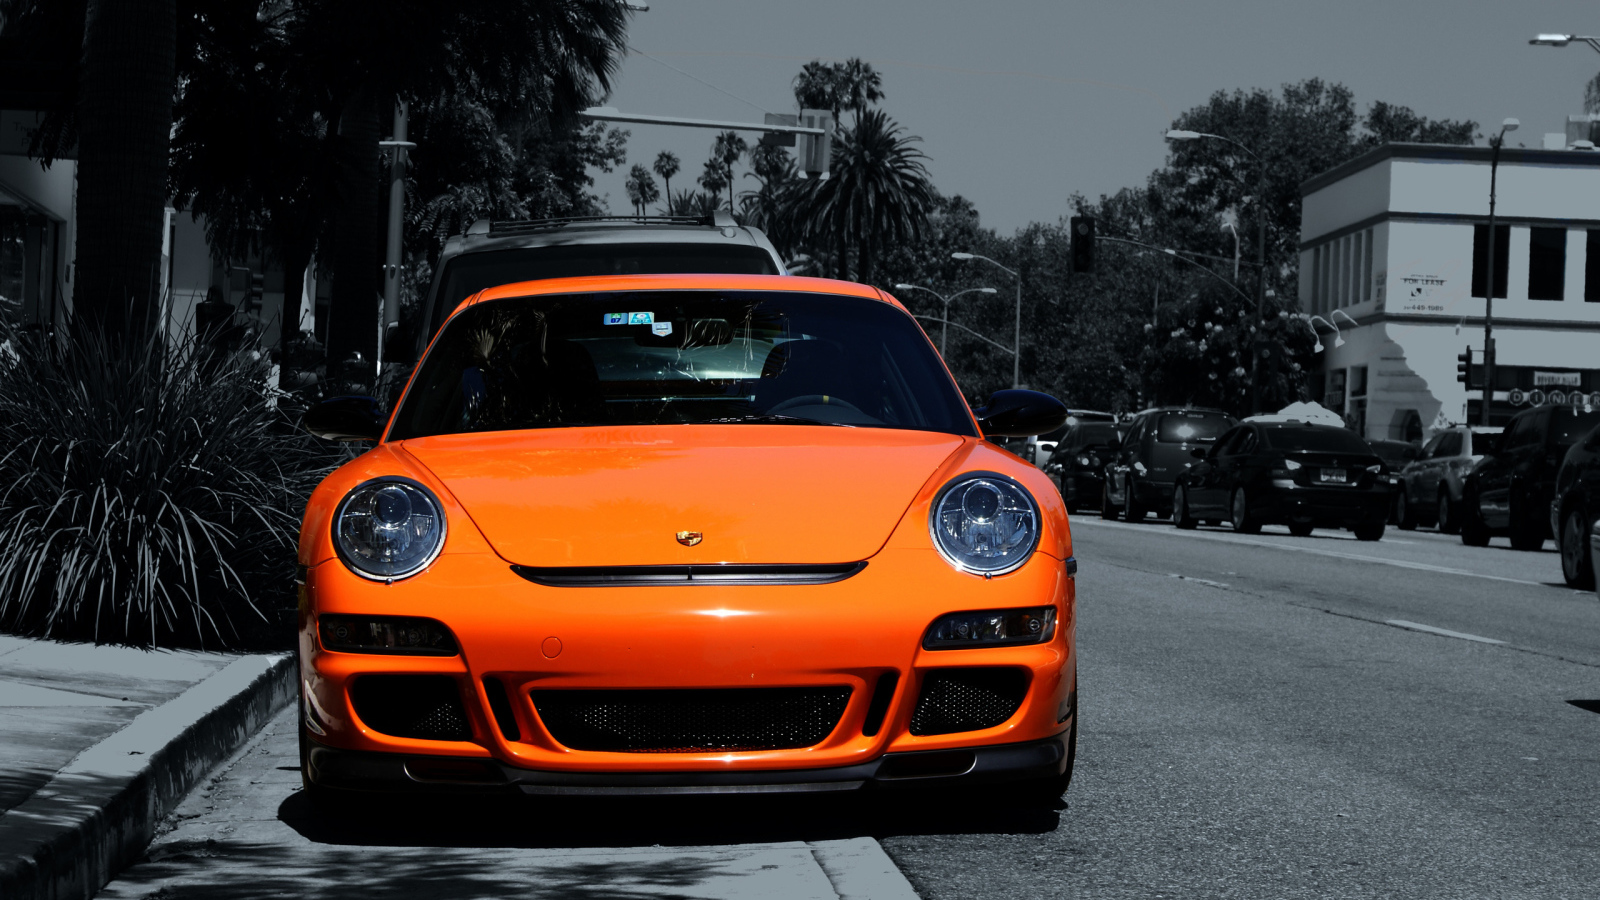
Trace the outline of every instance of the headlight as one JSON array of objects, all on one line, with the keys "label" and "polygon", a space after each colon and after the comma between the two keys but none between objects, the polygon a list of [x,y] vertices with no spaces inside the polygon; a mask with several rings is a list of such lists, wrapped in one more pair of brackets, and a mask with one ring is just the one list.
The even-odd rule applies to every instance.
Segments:
[{"label": "headlight", "polygon": [[1056,611],[1054,607],[1031,608],[964,612],[945,615],[935,621],[925,634],[923,644],[924,649],[933,650],[1002,645],[1046,643],[1053,637]]},{"label": "headlight", "polygon": [[945,486],[933,503],[929,526],[935,545],[950,564],[958,569],[984,575],[1004,574],[1021,566],[1037,546],[1040,531],[1038,506],[1029,493],[1009,478],[988,471],[963,474]]},{"label": "headlight", "polygon": [[341,559],[352,571],[366,578],[385,581],[405,578],[424,570],[437,556],[445,539],[446,523],[439,501],[424,486],[407,478],[387,476],[368,481],[351,490],[340,504],[333,521],[333,543]]}]

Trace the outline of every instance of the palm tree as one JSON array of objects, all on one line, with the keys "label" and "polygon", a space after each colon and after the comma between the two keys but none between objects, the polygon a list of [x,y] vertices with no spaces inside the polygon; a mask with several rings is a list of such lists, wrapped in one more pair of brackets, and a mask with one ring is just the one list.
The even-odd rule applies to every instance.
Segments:
[{"label": "palm tree", "polygon": [[653,164],[653,171],[663,179],[665,195],[668,199],[668,204],[670,208],[672,194],[670,187],[670,178],[680,172],[680,159],[674,154],[669,151],[661,151],[657,156]]},{"label": "palm tree", "polygon": [[642,217],[646,214],[646,207],[660,198],[660,193],[648,169],[643,164],[634,164],[625,183],[625,188],[635,208],[636,214]]},{"label": "palm tree", "polygon": [[76,273],[74,305],[79,323],[91,329],[104,328],[108,335],[127,335],[131,346],[140,347],[155,328],[176,65],[178,13],[175,0],[88,0],[83,36],[77,114],[78,131]]},{"label": "palm tree", "polygon": [[858,117],[871,104],[884,98],[881,75],[869,64],[858,58],[851,58],[842,63],[825,64],[818,59],[805,64],[792,83],[796,101],[802,109],[826,109],[832,111],[836,124],[844,110],[850,110]]},{"label": "palm tree", "polygon": [[720,158],[714,154],[704,164],[702,173],[697,180],[707,194],[715,198],[720,198],[721,191],[728,186],[730,181],[725,172],[725,168]]},{"label": "palm tree", "polygon": [[748,150],[748,143],[734,131],[724,131],[718,135],[714,142],[711,153],[711,162],[720,163],[722,180],[728,191],[728,207],[731,213],[734,209],[733,183],[733,166]]},{"label": "palm tree", "polygon": [[803,220],[809,239],[825,247],[832,243],[839,249],[836,267],[839,277],[846,277],[847,249],[855,249],[857,281],[871,282],[876,252],[885,245],[919,239],[938,197],[923,163],[927,156],[911,146],[921,138],[902,135],[902,128],[879,110],[866,110],[834,146],[830,179],[806,182],[793,199],[795,214]]}]

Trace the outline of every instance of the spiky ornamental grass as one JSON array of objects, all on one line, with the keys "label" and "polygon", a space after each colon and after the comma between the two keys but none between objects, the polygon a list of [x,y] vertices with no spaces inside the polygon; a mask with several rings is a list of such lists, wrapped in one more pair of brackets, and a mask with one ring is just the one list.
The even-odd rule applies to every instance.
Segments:
[{"label": "spiky ornamental grass", "polygon": [[269,404],[267,363],[248,354],[218,354],[194,340],[126,347],[92,336],[58,342],[0,327],[0,593],[0,631],[36,637],[151,647],[246,648],[287,643],[281,609],[293,606],[295,550],[299,521],[311,489],[337,460]]}]

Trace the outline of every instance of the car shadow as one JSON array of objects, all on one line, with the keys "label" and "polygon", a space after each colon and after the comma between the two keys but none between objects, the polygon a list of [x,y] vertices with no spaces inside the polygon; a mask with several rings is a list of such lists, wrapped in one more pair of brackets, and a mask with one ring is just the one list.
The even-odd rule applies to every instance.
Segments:
[{"label": "car shadow", "polygon": [[937,834],[1041,834],[1058,829],[1065,804],[1057,801],[1053,808],[985,801],[980,793],[962,795],[867,791],[818,795],[784,794],[618,798],[614,797],[454,797],[431,795],[371,798],[333,812],[316,809],[302,790],[294,792],[278,806],[278,819],[309,841],[323,844],[380,846],[541,848],[701,846]]}]

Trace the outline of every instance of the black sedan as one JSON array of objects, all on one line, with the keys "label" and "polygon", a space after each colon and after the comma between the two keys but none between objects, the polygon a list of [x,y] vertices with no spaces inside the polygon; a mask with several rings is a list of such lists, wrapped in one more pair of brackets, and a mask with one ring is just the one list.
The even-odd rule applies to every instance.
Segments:
[{"label": "black sedan", "polygon": [[1198,461],[1178,478],[1173,504],[1173,521],[1181,528],[1194,528],[1201,519],[1225,518],[1241,533],[1258,533],[1263,524],[1287,524],[1291,532],[1304,537],[1317,527],[1349,527],[1359,540],[1379,540],[1384,533],[1391,496],[1387,466],[1357,434],[1343,427],[1294,421],[1252,420],[1242,424],[1222,436],[1211,448],[1193,451]]}]

